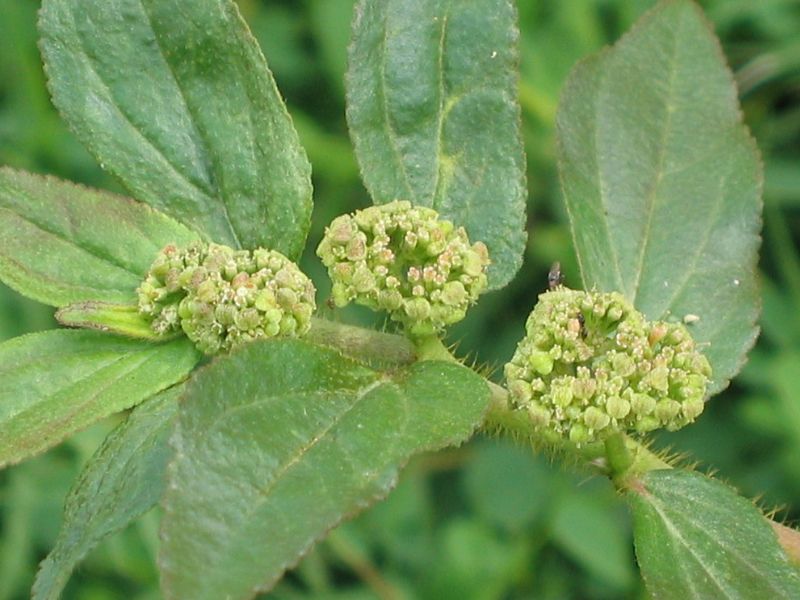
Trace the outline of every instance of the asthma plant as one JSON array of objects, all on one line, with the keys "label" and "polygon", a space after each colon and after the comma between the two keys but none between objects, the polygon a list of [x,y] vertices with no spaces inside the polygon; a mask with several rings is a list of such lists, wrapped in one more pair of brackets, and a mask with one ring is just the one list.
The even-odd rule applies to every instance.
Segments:
[{"label": "asthma plant", "polygon": [[0,344],[0,465],[28,459],[107,415],[135,407],[86,466],[67,499],[62,533],[37,575],[33,598],[57,598],[76,564],[103,539],[159,503],[163,509],[159,565],[165,598],[247,598],[271,588],[329,529],[388,494],[402,465],[414,454],[462,443],[480,429],[514,437],[612,480],[631,506],[638,563],[653,598],[793,598],[800,594],[796,532],[768,521],[753,504],[719,481],[669,464],[646,449],[647,432],[689,426],[738,371],[757,334],[758,299],[755,270],[759,242],[761,169],[755,146],[741,120],[735,86],[713,33],[698,8],[688,0],[665,0],[652,9],[619,43],[577,65],[565,87],[558,117],[559,167],[584,289],[567,289],[558,280],[534,302],[523,338],[499,381],[490,381],[459,362],[442,342],[447,326],[462,320],[481,294],[503,288],[520,268],[525,247],[525,180],[517,90],[516,12],[510,1],[361,0],[356,6],[347,80],[348,122],[365,185],[375,205],[330,222],[316,251],[331,276],[333,304],[357,303],[386,314],[391,332],[371,331],[315,316],[315,287],[295,262],[305,246],[312,204],[311,169],[264,58],[231,0],[44,0],[40,17],[41,49],[54,102],[79,139],[130,192],[131,199],[5,168],[0,171],[0,278],[21,293],[57,308],[62,328]]},{"label": "asthma plant", "polygon": [[526,325],[527,334],[505,371],[512,402],[517,408],[527,411],[536,429],[544,435],[548,433],[580,443],[602,439],[616,432],[634,431],[644,433],[660,428],[675,430],[695,420],[703,410],[710,366],[683,325],[664,322],[648,323],[638,311],[618,293],[580,292],[562,288],[542,294]]},{"label": "asthma plant", "polygon": [[463,226],[456,229],[450,221],[439,219],[436,211],[429,208],[414,208],[408,201],[396,201],[337,218],[328,229],[317,251],[328,271],[333,284],[332,297],[336,305],[342,306],[352,301],[374,309],[387,311],[392,319],[402,323],[406,332],[416,336],[434,334],[463,319],[469,306],[477,301],[478,296],[487,286],[486,268],[489,263],[487,247],[480,241],[471,246]]},{"label": "asthma plant", "polygon": [[229,350],[245,342],[266,337],[303,335],[308,331],[315,305],[313,284],[294,263],[278,252],[264,249],[234,251],[231,247],[215,244],[195,243],[184,249],[169,245],[163,249],[149,270],[144,281],[137,290],[139,313],[149,320],[154,333],[163,337],[180,330],[205,354],[212,355],[222,350]]}]

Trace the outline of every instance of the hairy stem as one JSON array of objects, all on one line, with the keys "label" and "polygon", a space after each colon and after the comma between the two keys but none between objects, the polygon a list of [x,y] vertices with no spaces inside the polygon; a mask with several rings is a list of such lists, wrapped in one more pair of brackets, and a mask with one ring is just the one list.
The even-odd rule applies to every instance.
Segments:
[{"label": "hairy stem", "polygon": [[[483,429],[490,432],[501,432],[536,447],[546,446],[557,451],[561,445],[566,454],[577,456],[614,481],[618,488],[625,489],[634,478],[653,470],[674,468],[642,443],[620,433],[611,437],[603,444],[591,444],[578,447],[572,444],[567,448],[562,441],[544,437],[542,433],[535,430],[528,415],[510,404],[508,391],[503,387],[485,378],[490,391],[489,407],[484,418]],[[406,337],[339,323],[314,317],[307,339],[316,343],[334,347],[346,355],[363,361],[391,366],[405,366],[419,360],[443,360],[451,362],[460,362],[435,335],[410,339]],[[767,519],[775,531],[781,545],[794,562],[800,563],[800,532]]]},{"label": "hairy stem", "polygon": [[366,362],[393,365],[407,365],[416,361],[418,357],[416,348],[406,337],[377,331],[360,327],[338,323],[323,318],[312,318],[311,328],[305,337],[310,341],[321,345],[334,347],[346,355]]},{"label": "hairy stem", "polygon": [[[637,477],[652,470],[671,469],[671,465],[643,444],[620,433],[609,439],[604,446],[594,446],[582,449],[581,456],[599,469],[603,473],[611,478],[619,489],[624,489]],[[488,381],[491,392],[490,406],[485,417],[484,428],[493,431],[500,431],[513,437],[527,441],[534,447],[545,442],[539,433],[534,431],[526,414],[513,408],[508,401],[508,392],[503,387]],[[779,543],[793,564],[800,566],[800,531],[782,525],[764,516],[775,532]]]},{"label": "hairy stem", "polygon": [[616,433],[605,440],[605,451],[608,463],[610,477],[611,476],[613,480],[627,472],[633,464],[634,460],[633,456],[629,450],[626,437],[623,433]]},{"label": "hairy stem", "polygon": [[419,360],[440,360],[448,362],[452,362],[461,363],[446,347],[440,338],[434,335],[411,338],[416,349]]}]

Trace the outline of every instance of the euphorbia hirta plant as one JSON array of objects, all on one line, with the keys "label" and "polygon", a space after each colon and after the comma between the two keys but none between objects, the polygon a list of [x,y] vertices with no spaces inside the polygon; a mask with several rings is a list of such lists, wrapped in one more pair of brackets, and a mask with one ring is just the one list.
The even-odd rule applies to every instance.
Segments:
[{"label": "euphorbia hirta plant", "polygon": [[532,290],[532,312],[517,350],[496,382],[463,365],[441,340],[486,292],[498,293],[519,271],[525,246],[526,189],[517,94],[516,13],[512,1],[361,0],[356,4],[347,80],[347,118],[364,182],[375,206],[335,218],[316,250],[332,281],[332,305],[360,304],[386,314],[388,331],[367,330],[316,315],[315,287],[295,262],[306,244],[312,204],[311,168],[263,56],[231,0],[44,0],[40,17],[41,49],[54,103],[87,149],[131,192],[129,199],[10,169],[0,171],[0,278],[21,293],[55,307],[64,328],[23,337],[0,345],[0,465],[32,457],[109,414],[135,407],[90,460],[67,500],[62,534],[37,575],[33,598],[56,598],[76,564],[101,540],[160,502],[162,514],[159,566],[164,597],[179,599],[247,598],[271,588],[330,529],[386,495],[409,456],[463,442],[482,429],[519,439],[570,464],[610,478],[631,505],[639,566],[653,597],[798,597],[800,580],[788,554],[796,533],[773,523],[727,486],[654,455],[645,447],[648,432],[690,426],[740,368],[755,337],[758,308],[755,269],[759,241],[761,169],[755,146],[741,120],[734,82],[700,9],[689,0],[661,1],[620,43],[578,64],[565,86],[558,117],[559,163],[583,289]]}]

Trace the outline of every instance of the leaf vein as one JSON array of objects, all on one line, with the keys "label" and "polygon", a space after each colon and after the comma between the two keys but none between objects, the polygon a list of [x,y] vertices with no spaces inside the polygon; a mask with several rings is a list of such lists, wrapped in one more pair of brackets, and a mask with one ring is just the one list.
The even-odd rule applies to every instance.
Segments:
[{"label": "leaf vein", "polygon": [[[681,544],[687,551],[685,555],[691,557],[699,566],[703,572],[707,573],[709,579],[718,590],[723,594],[725,598],[734,598],[728,594],[728,591],[724,584],[717,580],[714,572],[706,568],[702,560],[696,553],[692,545],[688,543],[679,530],[664,511],[663,511],[659,501],[652,497],[650,501],[653,508],[662,520],[665,526],[675,541]],[[691,577],[687,575],[687,580],[691,580]]]},{"label": "leaf vein", "polygon": [[402,181],[409,194],[408,200],[413,202],[418,201],[411,185],[406,166],[403,160],[403,156],[397,139],[398,135],[391,121],[391,117],[388,103],[388,99],[386,75],[386,69],[387,47],[389,34],[388,27],[388,17],[384,12],[383,19],[383,34],[381,42],[382,46],[380,53],[379,74],[380,87],[379,91],[381,98],[381,106],[383,113],[383,127],[388,139],[392,154],[399,169],[399,173],[402,177]]},{"label": "leaf vein", "polygon": [[441,199],[440,192],[440,185],[443,180],[442,173],[443,166],[441,158],[442,152],[444,122],[449,112],[444,109],[447,102],[444,77],[444,63],[445,43],[447,27],[449,16],[448,10],[450,5],[448,5],[440,19],[440,31],[437,49],[438,89],[438,102],[436,136],[436,166],[433,184],[431,189],[432,193],[432,206],[437,209]]},{"label": "leaf vein", "polygon": [[[285,475],[294,468],[307,453],[323,440],[328,433],[335,427],[373,390],[385,383],[379,379],[361,389],[346,408],[336,416],[319,431],[315,433],[292,454],[284,459],[283,463],[273,470],[269,481],[265,487],[253,486],[259,497],[251,502],[246,511],[237,520],[237,528],[239,532],[230,535],[227,543],[223,542],[220,555],[225,556],[233,555],[227,551],[234,544],[243,530],[247,528],[253,516],[263,505],[269,501],[269,496]],[[226,411],[223,417],[227,418],[239,409],[273,400],[279,400],[285,395],[279,394],[263,398],[235,407],[233,411]],[[327,396],[332,390],[314,392],[306,392],[308,396]],[[212,427],[204,437],[209,440]],[[214,427],[223,419],[221,415]]]},{"label": "leaf vein", "polygon": [[667,96],[664,103],[666,113],[659,142],[656,171],[655,175],[645,199],[646,205],[646,219],[633,288],[630,299],[635,306],[640,286],[646,258],[650,244],[651,232],[653,219],[658,201],[658,192],[664,176],[664,167],[667,151],[667,142],[670,136],[674,112],[673,103],[678,66],[677,55],[680,49],[678,45],[678,33],[683,25],[682,14],[674,28],[669,28],[672,36],[672,48],[667,81]]},{"label": "leaf vein", "polygon": [[162,161],[178,178],[186,183],[191,188],[197,191],[198,195],[210,200],[215,200],[194,181],[176,167],[167,157],[164,151],[152,140],[141,131],[135,124],[130,116],[124,111],[116,100],[115,96],[112,89],[98,71],[93,62],[90,58],[82,36],[77,36],[80,40],[84,57],[84,61],[88,68],[95,77],[98,84],[107,94],[109,98],[113,101],[109,106],[115,110],[124,120],[138,137],[149,146]]},{"label": "leaf vein", "polygon": [[[598,191],[602,214],[601,219],[605,228],[611,260],[615,270],[615,278],[617,282],[617,291],[623,292],[623,279],[621,270],[620,259],[617,248],[613,241],[609,219],[608,207],[610,203],[608,188],[601,162],[601,156],[599,152],[599,136],[598,117],[600,110],[600,93],[595,95],[594,120],[592,131],[592,142],[595,158]],[[599,75],[598,90],[602,88],[607,72],[604,68]],[[576,236],[575,220],[571,218],[570,225],[573,232],[573,240]],[[585,276],[586,271],[581,267],[581,275]],[[578,253],[579,258],[581,253]]]},{"label": "leaf vein", "polygon": [[670,311],[674,303],[684,291],[695,274],[695,270],[703,254],[711,239],[713,227],[719,217],[723,202],[723,196],[725,176],[719,178],[718,194],[711,210],[707,213],[709,216],[708,220],[709,226],[705,231],[701,243],[697,245],[696,249],[692,254],[690,260],[690,266],[683,271],[687,274],[675,288],[666,304],[663,313]]},{"label": "leaf vein", "polygon": [[[203,140],[204,144],[207,144],[205,132],[198,126],[192,106],[181,84],[180,78],[176,75],[172,65],[163,49],[158,35],[153,27],[152,18],[144,2],[140,0],[140,5],[154,39],[155,45],[177,89],[183,104],[192,119],[192,124],[199,138]],[[237,246],[241,248],[241,243],[231,220],[228,206],[226,201],[218,184],[213,182],[216,194],[212,197],[220,205],[225,222]],[[207,148],[203,146],[204,157],[209,164]],[[213,178],[213,171],[207,167],[207,171],[210,171],[209,176]]]},{"label": "leaf vein", "polygon": [[[137,281],[141,280],[144,274],[135,271],[131,268],[118,260],[118,258],[109,253],[102,252],[100,248],[82,246],[63,234],[42,224],[42,223],[29,216],[20,214],[12,210],[0,206],[0,211],[6,210],[17,217],[33,226],[44,233],[54,238],[62,241],[68,245],[92,256],[135,277]],[[25,266],[9,257],[9,260],[23,267]]]}]

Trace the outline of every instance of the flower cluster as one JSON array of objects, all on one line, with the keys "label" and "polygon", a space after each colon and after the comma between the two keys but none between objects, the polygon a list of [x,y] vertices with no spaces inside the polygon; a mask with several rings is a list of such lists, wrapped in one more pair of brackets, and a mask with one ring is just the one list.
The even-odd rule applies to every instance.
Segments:
[{"label": "flower cluster", "polygon": [[214,354],[222,350],[228,350],[244,342],[265,337],[301,335],[309,329],[311,316],[315,308],[315,289],[309,278],[290,260],[278,252],[261,248],[253,250],[236,250],[222,245],[197,242],[182,250],[170,244],[161,251],[137,291],[140,312],[152,319],[152,329],[161,335],[181,330],[206,354]]},{"label": "flower cluster", "polygon": [[682,323],[648,322],[621,294],[577,291],[561,287],[541,295],[526,324],[527,336],[521,341],[511,362],[506,365],[505,372],[512,401],[517,407],[526,410],[537,429],[551,433],[579,444],[599,440],[614,432],[623,431],[647,432],[662,427],[675,430],[695,420],[703,410],[711,368],[706,358],[697,349],[694,341]]},{"label": "flower cluster", "polygon": [[371,308],[389,311],[392,319],[401,322],[410,334],[427,336],[463,319],[469,307],[487,287],[486,269],[489,263],[487,247],[480,241],[471,245],[464,229],[440,218],[434,209],[414,207],[407,201],[396,201],[336,218],[327,229],[317,252],[327,268],[333,284],[331,297],[337,306],[343,306],[352,301]]}]

